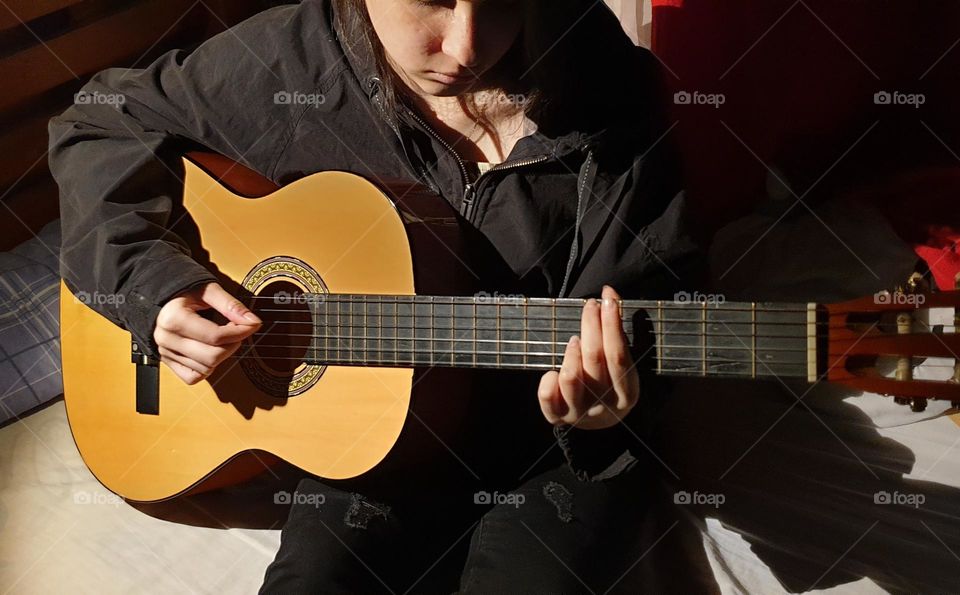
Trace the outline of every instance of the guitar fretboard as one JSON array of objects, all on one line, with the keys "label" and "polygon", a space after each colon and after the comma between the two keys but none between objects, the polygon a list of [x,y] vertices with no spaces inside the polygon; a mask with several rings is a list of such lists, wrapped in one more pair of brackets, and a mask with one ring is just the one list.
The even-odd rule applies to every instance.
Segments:
[{"label": "guitar fretboard", "polygon": [[[538,370],[559,369],[569,337],[579,333],[583,299],[576,299],[330,294],[307,294],[313,329],[307,363],[340,365],[410,367],[424,366]],[[650,359],[655,372],[663,375],[809,378],[816,375],[816,308],[815,304],[686,302],[643,300],[622,300],[620,309],[622,326],[636,355]]]}]

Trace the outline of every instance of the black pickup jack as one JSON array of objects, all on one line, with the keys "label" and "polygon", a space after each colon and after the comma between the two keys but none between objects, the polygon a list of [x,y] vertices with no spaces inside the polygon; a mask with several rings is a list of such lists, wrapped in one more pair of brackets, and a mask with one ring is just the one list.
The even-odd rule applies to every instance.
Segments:
[{"label": "black pickup jack", "polygon": [[141,351],[137,342],[133,340],[131,346],[131,362],[136,365],[136,411],[141,414],[148,415],[159,415],[159,360],[156,359]]}]

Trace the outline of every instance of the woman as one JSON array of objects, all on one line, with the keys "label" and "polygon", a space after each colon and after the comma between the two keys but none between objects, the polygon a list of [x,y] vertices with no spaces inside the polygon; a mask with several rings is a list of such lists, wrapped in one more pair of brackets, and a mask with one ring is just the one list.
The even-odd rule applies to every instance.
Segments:
[{"label": "woman", "polygon": [[[530,296],[603,297],[584,304],[580,336],[569,339],[561,369],[537,377],[508,373],[486,374],[463,438],[451,452],[451,465],[397,481],[332,482],[304,479],[297,491],[324,497],[297,499],[281,535],[282,544],[261,592],[368,592],[412,589],[418,592],[572,592],[606,590],[637,592],[638,562],[648,544],[641,539],[643,490],[637,458],[647,452],[638,435],[640,379],[619,321],[614,286],[632,297],[670,296],[693,248],[679,236],[680,198],[674,164],[660,142],[666,130],[653,107],[649,56],[633,45],[603,4],[577,0],[308,0],[265,12],[188,52],[171,52],[144,70],[100,72],[84,89],[86,98],[112,94],[123,101],[84,101],[51,122],[51,168],[62,188],[63,274],[72,288],[123,295],[101,310],[190,385],[205,379],[261,322],[188,255],[173,199],[180,193],[178,157],[198,145],[239,160],[280,184],[327,169],[349,170],[371,178],[406,176],[431,187],[492,245],[509,271],[496,286]],[[230,321],[218,327],[196,313],[213,307]]]}]

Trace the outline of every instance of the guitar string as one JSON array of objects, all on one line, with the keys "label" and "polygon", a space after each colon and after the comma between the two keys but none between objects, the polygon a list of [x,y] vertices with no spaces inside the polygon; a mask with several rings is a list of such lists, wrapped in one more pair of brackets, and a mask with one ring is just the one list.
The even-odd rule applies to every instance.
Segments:
[{"label": "guitar string", "polygon": [[[481,296],[400,294],[359,294],[337,293],[303,293],[246,296],[245,300],[285,300],[307,302],[377,303],[379,301],[390,301],[404,303],[430,303],[483,304],[522,305],[526,302],[530,305],[539,305],[565,307],[580,307],[588,300],[600,301],[600,298],[555,298],[536,296],[524,297],[510,297],[499,295],[485,297]],[[787,308],[784,302],[759,300],[755,302],[742,301],[706,300],[646,299],[621,298],[618,303],[632,308],[641,303],[656,306],[680,308],[693,308],[702,307],[705,303],[709,307],[720,309],[752,309],[751,304],[774,311],[805,311],[809,302],[796,302],[789,304],[796,308]],[[923,296],[924,302],[931,301],[938,303],[944,299],[955,303],[960,296],[960,289],[935,293],[929,296]],[[844,302],[831,304],[812,302],[819,306],[831,306],[839,308]],[[904,306],[911,306],[905,302]]]},{"label": "guitar string", "polygon": [[[751,322],[723,322],[731,332],[701,331],[691,331],[687,332],[673,328],[660,330],[652,329],[641,329],[641,333],[658,336],[684,336],[753,339],[807,339],[805,334],[738,333],[732,327],[737,325],[754,327]],[[268,320],[271,329],[279,325],[295,325],[311,328],[361,329],[378,330],[389,329],[397,331],[441,331],[454,330],[454,327],[436,324],[431,325],[371,324],[319,324],[309,321],[281,320]],[[276,336],[314,336],[320,338],[346,337],[365,338],[358,335],[353,336],[340,334],[321,335],[309,333],[279,332],[270,331],[257,331],[257,334],[270,334]],[[509,328],[501,325],[485,327],[464,325],[455,330],[461,331],[474,330],[479,331],[525,331],[523,327]],[[485,318],[459,317],[452,320],[455,326],[457,321],[496,320],[530,320],[526,318],[490,317]],[[937,336],[942,338],[956,335],[956,332],[928,332],[910,333],[911,337]],[[569,330],[578,335],[580,319],[557,319],[557,322],[577,323],[576,327],[566,328],[557,324],[557,330]],[[778,327],[791,326],[806,329],[810,327],[810,323],[777,323]],[[676,323],[702,327],[705,322],[696,320],[683,320]],[[552,328],[530,328],[529,326],[525,328],[529,332],[551,332]],[[442,323],[450,322],[452,318],[438,315],[432,319]],[[846,325],[827,326],[828,330],[850,330]],[[894,338],[905,336],[891,332],[879,335]],[[428,314],[423,316],[402,316],[398,318],[431,318]],[[716,322],[705,321],[714,328],[718,328]],[[768,326],[768,322],[757,322],[756,326]],[[828,340],[845,341],[850,338],[833,338]],[[362,316],[363,312],[352,315],[343,315],[343,317]],[[636,334],[631,330],[625,330],[627,335]],[[945,329],[954,327],[945,324]],[[824,325],[818,325],[818,329],[823,329]]]},{"label": "guitar string", "polygon": [[[474,352],[433,351],[434,359],[427,357],[431,352],[425,351],[409,351],[410,358],[371,359],[327,357],[315,362],[299,357],[276,356],[248,353],[250,349],[239,355],[235,354],[229,359],[253,359],[263,361],[292,361],[307,365],[357,365],[370,364],[407,366],[464,367],[473,368],[472,361],[456,361],[457,356],[473,356]],[[774,369],[789,366],[802,369],[789,372],[780,370],[779,375],[805,377],[806,362],[758,362],[758,375],[778,374]],[[504,367],[526,369],[556,369],[560,368],[551,363],[478,361],[476,367]],[[536,354],[530,353],[502,351],[483,351],[475,354],[496,357],[541,357],[546,359],[563,358],[564,352],[553,353],[545,352]],[[675,363],[690,362],[698,365],[690,366],[690,370],[701,370],[702,358],[689,358],[667,357],[665,358],[650,358],[650,362]],[[952,371],[954,366],[949,364],[913,363],[914,368],[921,366],[926,370],[942,368]],[[712,367],[735,364],[750,365],[752,361],[728,360],[716,360],[707,364]],[[954,384],[951,379],[914,379],[919,382],[936,382]],[[379,350],[373,348],[367,352],[398,353],[388,349]],[[750,376],[747,372],[736,372],[737,375]],[[710,369],[711,374],[717,373],[717,369]],[[667,369],[667,373],[679,369]],[[354,350],[356,354],[365,350]]]},{"label": "guitar string", "polygon": [[[556,318],[548,317],[544,318],[524,317],[492,316],[446,316],[442,314],[425,314],[381,315],[367,312],[366,315],[377,320],[387,320],[410,318],[425,318],[445,322],[453,319],[457,321],[473,321],[488,320],[511,321],[516,320],[521,321],[580,322],[581,318]],[[647,319],[652,323],[656,322],[697,325],[702,326],[704,322],[714,325],[721,324],[728,326],[741,325],[753,325],[753,321],[726,321],[694,319],[655,319]],[[808,328],[811,323],[807,322],[757,321],[756,326],[797,326]],[[267,321],[271,324],[278,324],[314,325],[313,321],[303,320],[280,320],[272,317]],[[813,322],[818,327],[826,327],[839,330],[849,328],[847,324],[831,324],[827,321]],[[339,316],[345,318],[363,316],[365,312],[359,311],[354,313],[338,312],[330,312],[329,316]],[[359,324],[349,325],[335,325],[328,326],[377,328],[376,324],[364,326]],[[435,326],[417,326],[416,329],[447,328],[449,327]],[[412,328],[408,325],[401,326],[397,323],[389,326],[406,329]],[[509,328],[504,330],[523,330],[523,328]],[[952,329],[953,325],[942,325]],[[891,321],[888,326],[896,326]],[[551,329],[535,329],[547,331]],[[323,316],[322,312],[317,316]],[[317,326],[326,326],[322,324]]]},{"label": "guitar string", "polygon": [[[549,357],[553,355],[563,355],[564,351],[554,352],[545,351],[541,352],[505,349],[493,351],[460,351],[443,348],[443,346],[423,349],[411,344],[409,348],[399,345],[395,348],[349,346],[345,345],[312,348],[303,346],[260,344],[252,345],[248,344],[244,346],[249,350],[261,348],[303,351],[314,351],[318,353],[325,353],[328,358],[332,352],[345,352],[356,354],[408,352],[412,353],[456,355],[493,354],[539,357]],[[739,359],[725,359],[721,356],[707,355],[708,362],[725,363],[752,363],[755,358]],[[755,351],[767,354],[774,352],[784,354],[808,354],[810,349],[759,349]],[[666,355],[656,359],[663,361],[670,360],[703,362],[703,356],[685,357],[677,355]],[[756,358],[757,363],[784,365],[806,365],[806,360],[792,361],[773,361],[768,359]],[[725,350],[754,353],[750,347],[708,347],[708,351]],[[949,356],[929,356],[913,355],[908,357],[919,359],[956,359]],[[666,346],[665,349],[679,349],[700,351],[703,347]],[[567,343],[556,343],[544,342],[539,345],[546,348],[551,345],[565,347]],[[878,354],[869,357],[899,358],[898,354]],[[955,368],[953,364],[931,364],[927,367]],[[416,343],[431,340],[423,338],[415,340],[407,338],[398,341]],[[473,339],[455,339],[452,343],[474,343]],[[493,340],[477,339],[476,343],[504,343]],[[451,340],[434,340],[434,343],[449,344]],[[367,338],[368,341],[378,341],[378,338]],[[269,360],[274,356],[263,355]],[[395,341],[391,338],[384,338],[388,341]]]},{"label": "guitar string", "polygon": [[[500,301],[456,296],[437,296],[362,294],[295,294],[299,296],[322,296],[318,299],[310,297],[302,298],[291,296],[282,301],[276,296],[251,295],[247,300],[269,300],[278,305],[325,303],[367,305],[382,304],[460,306],[534,307],[539,308],[582,309],[588,299],[550,298],[528,298],[534,303],[517,299]],[[805,313],[809,311],[807,304],[799,304],[795,307],[770,307],[774,302],[732,302],[728,305],[722,302],[714,303],[700,301],[684,302],[628,299],[619,301],[621,308],[640,310],[674,310],[696,312],[704,310],[722,312],[793,313]],[[933,304],[919,304],[913,309],[947,308],[958,306],[952,294],[960,292],[950,291],[927,298]],[[828,311],[834,314],[846,314],[863,311],[836,307]],[[899,310],[882,310],[869,313],[895,313]],[[940,295],[953,303],[941,304]],[[821,308],[826,306],[817,304]],[[643,306],[636,305],[642,302]]]}]

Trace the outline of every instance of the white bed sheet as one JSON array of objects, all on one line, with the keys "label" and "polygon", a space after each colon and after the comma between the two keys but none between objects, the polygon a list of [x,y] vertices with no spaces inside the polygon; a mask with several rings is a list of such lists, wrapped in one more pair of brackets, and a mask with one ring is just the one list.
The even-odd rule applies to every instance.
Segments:
[{"label": "white bed sheet", "polygon": [[48,594],[53,593],[226,593],[256,593],[279,545],[279,530],[222,529],[183,525],[153,518],[131,507],[103,487],[84,466],[70,433],[62,400],[0,430],[0,593]]}]

